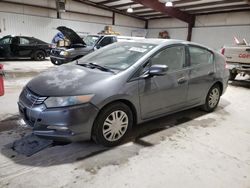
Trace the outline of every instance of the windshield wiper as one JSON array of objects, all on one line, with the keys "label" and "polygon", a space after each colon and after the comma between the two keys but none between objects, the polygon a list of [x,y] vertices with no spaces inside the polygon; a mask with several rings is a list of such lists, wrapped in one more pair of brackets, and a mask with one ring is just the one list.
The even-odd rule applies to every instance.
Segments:
[{"label": "windshield wiper", "polygon": [[115,72],[108,68],[94,63],[80,64],[78,62],[78,65],[80,65],[91,68],[96,68],[103,71],[108,72],[115,73]]}]

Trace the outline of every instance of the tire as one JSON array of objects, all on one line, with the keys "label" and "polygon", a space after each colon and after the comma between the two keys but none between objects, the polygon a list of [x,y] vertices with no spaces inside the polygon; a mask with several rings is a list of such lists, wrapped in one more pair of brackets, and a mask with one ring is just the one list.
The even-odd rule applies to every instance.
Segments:
[{"label": "tire", "polygon": [[54,60],[56,59],[50,58],[52,64],[57,65],[61,65],[57,62],[59,61]]},{"label": "tire", "polygon": [[[101,144],[108,147],[119,145],[125,139],[132,127],[133,123],[133,117],[131,109],[125,104],[121,102],[117,102],[109,105],[105,107],[101,111],[97,117],[94,123],[92,131],[92,138],[96,143]],[[117,122],[114,122],[115,118],[117,119]]]},{"label": "tire", "polygon": [[35,52],[33,56],[36,61],[41,61],[45,59],[46,57],[46,55],[44,51],[40,50],[39,50]]},{"label": "tire", "polygon": [[215,84],[215,85],[211,87],[206,97],[206,101],[204,105],[202,106],[203,110],[207,112],[211,112],[215,110],[218,105],[218,104],[220,100],[221,93],[221,89],[219,85],[217,84]]},{"label": "tire", "polygon": [[237,72],[234,72],[230,70],[229,80],[234,81],[237,75]]}]

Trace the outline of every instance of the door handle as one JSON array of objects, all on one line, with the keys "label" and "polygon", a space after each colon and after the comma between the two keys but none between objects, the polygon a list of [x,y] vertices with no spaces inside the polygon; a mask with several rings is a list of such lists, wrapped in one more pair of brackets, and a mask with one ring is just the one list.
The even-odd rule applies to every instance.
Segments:
[{"label": "door handle", "polygon": [[178,84],[182,84],[186,82],[188,80],[184,77],[182,77],[177,80]]}]

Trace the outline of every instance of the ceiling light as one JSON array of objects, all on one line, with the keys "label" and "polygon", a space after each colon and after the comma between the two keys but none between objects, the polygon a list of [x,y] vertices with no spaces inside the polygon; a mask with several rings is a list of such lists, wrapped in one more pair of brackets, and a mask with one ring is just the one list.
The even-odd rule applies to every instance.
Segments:
[{"label": "ceiling light", "polygon": [[133,11],[133,10],[130,6],[127,10],[128,13],[132,13]]},{"label": "ceiling light", "polygon": [[165,6],[168,7],[172,7],[173,5],[173,3],[169,1],[167,2],[166,2]]}]

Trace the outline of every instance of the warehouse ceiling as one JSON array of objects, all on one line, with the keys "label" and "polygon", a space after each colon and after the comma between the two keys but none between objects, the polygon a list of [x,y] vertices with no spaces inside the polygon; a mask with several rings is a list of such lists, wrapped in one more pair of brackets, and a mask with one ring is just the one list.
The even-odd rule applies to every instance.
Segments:
[{"label": "warehouse ceiling", "polygon": [[[159,8],[165,7],[165,3],[170,0],[110,0],[76,0],[83,3],[91,4],[100,8],[109,9],[119,13],[127,14],[134,17],[146,20],[158,18],[175,17],[175,16],[166,13],[172,9],[179,10],[179,12],[189,15],[199,15],[204,14],[217,13],[237,11],[250,10],[250,0],[171,0],[173,7],[168,7],[164,8],[168,11],[159,11],[158,7]],[[127,8],[133,8],[133,13],[127,13]],[[160,2],[162,5],[162,7],[156,6]]]}]

